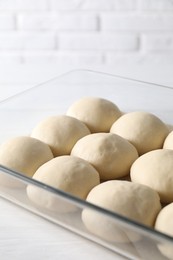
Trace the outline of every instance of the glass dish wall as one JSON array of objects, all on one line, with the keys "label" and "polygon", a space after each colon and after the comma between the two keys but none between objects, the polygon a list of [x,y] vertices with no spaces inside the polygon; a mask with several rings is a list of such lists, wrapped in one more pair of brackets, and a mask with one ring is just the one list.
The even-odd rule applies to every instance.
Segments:
[{"label": "glass dish wall", "polygon": [[[110,100],[117,104],[122,111],[127,112],[137,110],[144,110],[153,113],[158,116],[166,123],[173,124],[173,107],[172,103],[173,97],[173,90],[171,87],[161,86],[97,72],[87,71],[73,71],[42,84],[1,102],[0,105],[0,118],[1,122],[0,141],[1,143],[10,137],[22,135],[29,135],[34,126],[42,119],[49,115],[64,114],[72,103],[83,96],[95,96],[105,98]],[[160,247],[173,247],[173,238],[130,220],[119,215],[93,205],[54,188],[48,186],[7,168],[2,165],[0,168],[0,177],[8,178],[11,183],[16,182],[20,188],[6,187],[0,184],[0,195],[5,198],[24,208],[76,233],[124,256],[130,259],[167,259],[159,250]],[[107,223],[110,227],[104,237],[95,235],[87,231],[81,220],[81,215],[84,210],[88,210],[100,218],[103,223]],[[28,199],[27,194],[27,186],[32,186],[44,196],[49,197],[57,206],[53,210],[50,208],[37,206]],[[61,207],[66,208],[65,212],[59,210]],[[123,238],[120,242],[119,237]]]}]

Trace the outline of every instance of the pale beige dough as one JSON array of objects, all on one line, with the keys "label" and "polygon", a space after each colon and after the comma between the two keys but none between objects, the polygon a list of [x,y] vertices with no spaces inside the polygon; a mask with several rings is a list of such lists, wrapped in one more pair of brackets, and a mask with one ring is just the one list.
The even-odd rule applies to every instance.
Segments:
[{"label": "pale beige dough", "polygon": [[[163,233],[173,237],[173,203],[170,203],[170,204],[164,207],[160,212],[157,217],[155,225],[155,229]],[[158,247],[162,253],[164,255],[170,259],[173,259],[173,246],[170,244],[165,242],[158,244]]]},{"label": "pale beige dough", "polygon": [[69,108],[67,112],[67,115],[72,116],[80,120],[86,124],[92,133],[101,132],[109,132],[111,125],[121,116],[121,112],[117,106],[112,102],[106,99],[95,97],[85,97],[78,100],[72,104]]},{"label": "pale beige dough", "polygon": [[[3,143],[0,147],[0,164],[1,164],[11,169],[21,173],[30,177],[32,177],[35,172],[41,165],[50,160],[54,157],[49,146],[46,144],[34,138],[27,136],[19,136],[10,139]],[[12,177],[10,178],[6,175],[2,173],[0,173],[0,184],[7,186],[20,186],[20,183],[12,179]]]},{"label": "pale beige dough", "polygon": [[157,150],[151,151],[139,157],[132,165],[130,173],[131,178],[132,182],[140,183],[148,186],[155,190],[159,193],[161,200],[162,203],[169,203],[173,202],[173,150],[165,149],[159,149]]},{"label": "pale beige dough", "polygon": [[166,138],[164,142],[163,147],[165,149],[173,149],[173,131],[171,131]]},{"label": "pale beige dough", "polygon": [[[93,188],[89,193],[87,197],[87,201],[93,204],[119,214],[130,219],[151,227],[153,226],[157,215],[161,209],[160,199],[158,193],[148,187],[143,185],[126,181],[112,180],[100,184]],[[135,241],[140,237],[129,229],[124,228],[117,222],[110,219],[99,213],[88,208],[85,208],[82,213],[82,219],[87,229],[92,233],[109,241],[114,242],[122,242]]]},{"label": "pale beige dough", "polygon": [[[40,167],[36,172],[33,177],[33,179],[37,180],[58,189],[62,190],[82,199],[85,199],[89,192],[92,188],[100,183],[99,175],[95,168],[88,163],[84,160],[73,156],[65,155],[67,156],[62,156],[54,158]],[[70,211],[75,207],[72,205],[67,206],[64,201],[59,199],[51,194],[34,186],[30,185],[27,188],[27,193],[29,198],[36,204],[42,207],[55,211],[66,212]]]},{"label": "pale beige dough", "polygon": [[136,148],[130,143],[128,141],[117,135],[109,133],[95,133],[82,138],[76,143],[71,152],[72,155],[77,156],[89,162],[96,168],[100,175],[101,180],[105,180],[114,179],[118,178],[123,177],[129,174],[132,163],[138,158],[138,154]]},{"label": "pale beige dough", "polygon": [[84,124],[80,121],[76,119],[69,116],[63,115],[59,115],[57,116],[51,116],[47,118],[46,118],[36,125],[31,134],[31,136],[36,138],[48,144],[53,152],[54,156],[65,155],[71,154],[70,153],[72,148],[77,141],[84,136],[90,134],[90,132],[86,125]]},{"label": "pale beige dough", "polygon": [[164,141],[169,132],[168,128],[159,118],[152,114],[147,112],[139,111],[135,111],[137,112],[133,112],[127,113],[123,115],[117,120],[115,122],[112,126],[110,130],[111,133],[114,133],[119,135],[126,139],[134,145],[138,151],[139,155],[141,155],[149,151],[156,149],[162,148],[163,144]]}]

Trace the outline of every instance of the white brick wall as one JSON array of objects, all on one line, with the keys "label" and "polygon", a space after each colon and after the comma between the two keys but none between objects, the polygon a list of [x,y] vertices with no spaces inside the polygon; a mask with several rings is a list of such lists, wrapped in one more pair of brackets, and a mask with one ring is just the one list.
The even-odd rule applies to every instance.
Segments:
[{"label": "white brick wall", "polygon": [[92,0],[50,0],[50,5],[53,11],[54,10],[83,10],[92,11],[90,10],[99,11],[105,11],[118,10],[122,10],[126,11],[127,10],[131,10],[135,9],[136,5],[136,0]]},{"label": "white brick wall", "polygon": [[44,63],[74,64],[76,65],[89,66],[94,64],[105,65],[116,64],[121,61],[124,62],[132,60],[140,64],[145,61],[149,61],[152,56],[156,61],[161,60],[165,60],[167,56],[169,61],[173,63],[173,0],[0,0],[0,64],[13,62],[17,64]]},{"label": "white brick wall", "polygon": [[42,11],[47,9],[49,5],[49,1],[45,0],[0,0],[0,10],[5,11],[12,11],[16,12],[25,11]]},{"label": "white brick wall", "polygon": [[1,14],[0,12],[0,30],[11,30],[15,29],[16,24],[15,23],[15,17],[13,15],[9,14]]},{"label": "white brick wall", "polygon": [[27,32],[9,32],[7,33],[1,33],[0,36],[0,50],[10,50],[22,50],[20,51],[27,50],[50,50],[55,49],[56,46],[55,41],[55,35],[50,32],[31,32],[33,33]]},{"label": "white brick wall", "polygon": [[135,33],[134,35],[126,33],[127,34],[118,34],[94,32],[94,33],[88,32],[90,33],[86,33],[68,34],[60,34],[57,36],[58,40],[58,48],[61,50],[80,50],[86,51],[84,50],[97,51],[107,51],[111,50],[114,51],[133,51],[138,50],[138,37]]},{"label": "white brick wall", "polygon": [[169,33],[163,34],[159,33],[154,35],[150,34],[146,34],[144,35],[142,41],[143,39],[143,46],[147,53],[149,51],[152,52],[165,52],[163,51],[170,53],[172,52],[173,54],[173,34],[167,34]]},{"label": "white brick wall", "polygon": [[139,8],[140,6],[141,10],[152,11],[158,10],[161,11],[173,11],[173,1],[171,0],[140,0],[138,1],[139,3]]},{"label": "white brick wall", "polygon": [[136,31],[140,32],[147,31],[154,31],[154,33],[158,31],[173,31],[173,13],[169,14],[157,14],[153,13],[149,14],[137,14],[131,13],[127,15],[128,14],[116,14],[113,12],[109,13],[111,12],[101,15],[101,27],[103,30],[107,30],[128,31]]},{"label": "white brick wall", "polygon": [[22,14],[17,16],[17,25],[18,29],[27,30],[57,30],[61,31],[72,30],[70,31],[76,30],[80,31],[83,30],[87,30],[91,31],[99,29],[98,28],[98,20],[96,15],[95,14],[91,14],[85,13],[84,14],[77,12],[70,13],[68,12],[61,14],[63,13],[57,12],[58,13],[52,12],[44,12],[46,13],[41,13],[37,14],[33,13],[27,14],[29,13]]}]

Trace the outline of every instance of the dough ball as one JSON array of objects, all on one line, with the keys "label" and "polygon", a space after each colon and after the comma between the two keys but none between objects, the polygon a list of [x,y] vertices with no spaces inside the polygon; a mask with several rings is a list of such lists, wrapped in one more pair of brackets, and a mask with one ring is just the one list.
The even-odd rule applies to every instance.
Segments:
[{"label": "dough ball", "polygon": [[74,118],[64,115],[60,115],[58,116],[52,116],[45,119],[38,124],[33,130],[31,136],[36,138],[48,144],[53,152],[54,156],[65,155],[71,154],[70,153],[72,148],[77,141],[84,136],[90,134],[90,132],[86,125],[84,124],[80,121]]},{"label": "dough ball", "polygon": [[[173,237],[173,203],[170,203],[170,204],[163,208],[158,215],[156,221],[155,225],[155,229],[163,233]],[[171,244],[164,242],[166,243],[159,244],[158,247],[162,253],[164,255],[170,259],[173,259],[173,247]]]},{"label": "dough ball", "polygon": [[[67,156],[63,156],[57,157],[46,163],[39,168],[34,175],[33,179],[37,180],[55,188],[62,190],[82,199],[85,199],[89,192],[92,188],[100,183],[99,175],[97,171],[86,161],[76,157],[65,155]],[[59,202],[57,197],[52,195],[45,191],[31,185],[27,186],[27,192],[28,196],[33,202],[42,207],[44,207],[54,211],[58,211],[62,212],[71,211],[73,207],[68,208],[64,201],[59,198]]]},{"label": "dough ball", "polygon": [[[19,137],[12,138],[3,143],[0,147],[0,164],[5,166],[11,169],[21,173],[27,176],[32,177],[35,172],[41,165],[50,160],[54,157],[49,146],[46,144],[34,138],[27,136],[17,136]],[[20,186],[20,182],[16,180],[12,180],[12,177],[8,177],[8,176],[2,173],[0,173],[0,184],[7,186],[17,187]]]},{"label": "dough ball", "polygon": [[[100,184],[93,188],[89,193],[87,197],[87,201],[93,204],[119,214],[130,219],[151,227],[153,226],[157,215],[161,209],[160,199],[157,192],[146,186],[139,184],[126,181],[112,180]],[[140,238],[136,234],[129,230],[124,227],[121,231],[121,225],[117,222],[111,219],[88,208],[85,208],[82,213],[82,219],[87,229],[94,234],[113,242],[126,242],[129,240],[133,241]]]},{"label": "dough ball", "polygon": [[138,154],[136,148],[130,143],[128,141],[117,135],[109,133],[96,133],[84,137],[77,142],[73,148],[71,152],[72,155],[77,156],[89,162],[96,168],[100,175],[101,180],[106,180],[119,178],[125,176],[129,174],[132,163],[138,158]]},{"label": "dough ball", "polygon": [[173,131],[171,131],[166,138],[164,142],[163,147],[165,149],[173,149]]},{"label": "dough ball", "polygon": [[101,132],[109,132],[111,126],[121,115],[121,113],[119,109],[115,104],[108,100],[102,98],[92,97],[85,97],[80,99],[74,103],[70,106],[67,112],[67,115],[74,117],[80,120],[87,125],[90,130],[92,133]]},{"label": "dough ball", "polygon": [[140,183],[148,186],[155,190],[159,193],[161,200],[162,203],[169,203],[173,202],[173,150],[165,149],[159,149],[157,150],[151,151],[139,157],[132,165],[130,173],[132,182]]},{"label": "dough ball", "polygon": [[150,113],[139,111],[135,111],[137,112],[132,112],[125,114],[118,119],[112,126],[110,130],[111,133],[114,133],[119,135],[126,139],[134,145],[138,151],[139,155],[141,155],[149,151],[156,149],[162,148],[163,144],[164,141],[169,132],[168,128],[159,118],[154,115]]}]

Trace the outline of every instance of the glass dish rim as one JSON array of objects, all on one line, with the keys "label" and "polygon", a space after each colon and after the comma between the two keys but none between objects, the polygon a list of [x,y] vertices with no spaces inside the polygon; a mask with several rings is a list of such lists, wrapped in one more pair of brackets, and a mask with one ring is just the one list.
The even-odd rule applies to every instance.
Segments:
[{"label": "glass dish rim", "polygon": [[60,197],[65,200],[69,202],[69,201],[81,208],[87,208],[99,213],[109,218],[110,219],[115,220],[121,223],[125,226],[130,229],[134,228],[136,230],[142,232],[143,235],[150,235],[151,238],[158,240],[161,242],[165,241],[166,242],[173,243],[173,237],[154,229],[147,226],[138,222],[121,215],[112,211],[101,207],[91,203],[85,200],[83,200],[69,193],[46,184],[22,174],[22,173],[16,171],[8,168],[2,165],[0,165],[0,170],[4,173],[13,177],[14,178],[19,180],[23,182],[27,185],[33,185],[46,191],[47,191],[52,194]]},{"label": "glass dish rim", "polygon": [[[8,168],[0,164],[0,169],[4,173],[22,181],[26,183],[26,184],[30,184],[38,187],[62,198],[68,201],[70,201],[77,205],[81,208],[88,208],[104,215],[123,224],[128,228],[133,228],[140,232],[144,235],[148,235],[152,238],[163,242],[163,240],[172,244],[173,242],[173,237],[167,234],[161,232],[153,228],[151,228],[136,221],[130,219],[119,214],[104,208],[100,207],[89,202],[81,199],[71,194],[58,189],[38,181],[25,175],[21,173]],[[86,69],[74,69],[63,73],[39,84],[37,84],[16,94],[6,98],[0,101],[0,105],[4,103],[9,102],[14,99],[17,98],[45,85],[64,77],[71,73],[82,72],[86,72],[115,78],[123,80],[128,81],[144,84],[167,89],[173,90],[173,87],[156,83],[135,79],[114,74]]]}]

